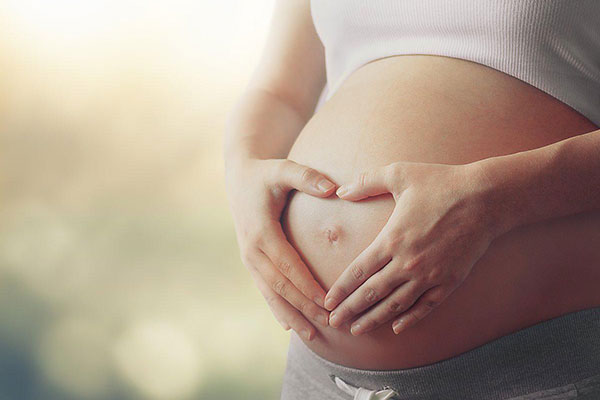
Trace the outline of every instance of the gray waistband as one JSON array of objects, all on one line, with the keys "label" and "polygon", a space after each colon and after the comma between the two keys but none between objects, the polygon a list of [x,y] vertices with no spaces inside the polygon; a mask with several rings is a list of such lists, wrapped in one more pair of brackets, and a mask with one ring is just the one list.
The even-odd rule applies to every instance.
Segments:
[{"label": "gray waistband", "polygon": [[570,313],[544,321],[502,337],[454,357],[421,367],[393,370],[366,370],[347,367],[329,361],[319,356],[311,350],[292,332],[282,390],[282,400],[347,399],[347,395],[340,393],[331,377],[336,376],[353,385],[375,390],[389,386],[401,394],[400,399],[506,399],[541,390],[570,384],[600,374],[600,306]]}]

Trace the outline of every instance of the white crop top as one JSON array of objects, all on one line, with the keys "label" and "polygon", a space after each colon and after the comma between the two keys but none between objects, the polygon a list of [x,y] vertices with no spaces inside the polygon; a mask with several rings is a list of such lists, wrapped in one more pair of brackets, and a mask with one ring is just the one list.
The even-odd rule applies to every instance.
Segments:
[{"label": "white crop top", "polygon": [[322,99],[329,99],[352,72],[368,62],[388,56],[406,54],[430,54],[464,59],[486,65],[522,80],[562,101],[585,116],[600,127],[600,0],[310,0],[314,26],[325,48],[327,83]]}]

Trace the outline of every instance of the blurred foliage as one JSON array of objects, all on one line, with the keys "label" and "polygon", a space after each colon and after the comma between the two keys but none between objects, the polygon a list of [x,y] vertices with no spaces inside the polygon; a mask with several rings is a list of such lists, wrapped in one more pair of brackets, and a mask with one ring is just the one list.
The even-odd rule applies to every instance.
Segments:
[{"label": "blurred foliage", "polygon": [[279,395],[289,334],[279,327],[241,262],[224,191],[221,149],[224,119],[245,84],[261,50],[273,2],[214,1],[13,1],[0,4],[0,255],[0,399],[276,399]]}]

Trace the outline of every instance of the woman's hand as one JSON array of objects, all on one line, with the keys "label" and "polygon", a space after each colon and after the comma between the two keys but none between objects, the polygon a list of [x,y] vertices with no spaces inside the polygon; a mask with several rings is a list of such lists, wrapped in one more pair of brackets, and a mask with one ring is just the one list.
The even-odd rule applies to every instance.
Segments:
[{"label": "woman's hand", "polygon": [[281,227],[280,218],[290,191],[294,189],[319,197],[326,197],[332,194],[336,185],[323,175],[315,170],[286,159],[245,159],[226,169],[226,178],[228,198],[234,219],[238,244],[240,248],[241,258],[279,323],[287,330],[291,328],[308,340],[312,340],[315,333],[315,327],[305,316],[328,327],[328,311],[322,308],[325,291],[314,278],[293,247],[288,241]]},{"label": "woman's hand", "polygon": [[374,240],[347,268],[331,287],[325,299],[325,306],[330,312],[330,326],[337,327],[371,307],[350,326],[352,334],[357,335],[371,330],[394,318],[392,328],[396,334],[422,319],[445,300],[465,279],[478,259],[485,253],[492,240],[497,236],[492,217],[486,208],[474,184],[472,164],[454,165],[407,162],[397,162],[386,166],[361,173],[355,181],[340,186],[337,191],[339,197],[346,200],[355,201],[371,196],[388,193],[393,195],[396,205],[385,226]]}]

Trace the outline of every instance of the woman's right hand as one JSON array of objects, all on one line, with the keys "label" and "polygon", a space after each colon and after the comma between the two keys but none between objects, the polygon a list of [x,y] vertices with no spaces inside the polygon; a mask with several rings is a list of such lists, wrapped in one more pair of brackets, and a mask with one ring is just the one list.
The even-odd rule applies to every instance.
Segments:
[{"label": "woman's right hand", "polygon": [[314,326],[309,319],[327,327],[329,313],[323,306],[325,291],[314,278],[283,232],[280,219],[290,191],[295,189],[317,197],[327,197],[334,193],[336,185],[324,175],[316,170],[285,159],[251,159],[245,158],[226,168],[226,179],[228,199],[233,215],[237,239],[242,260],[279,323],[287,330],[291,328],[307,340],[312,340],[315,334]]}]

